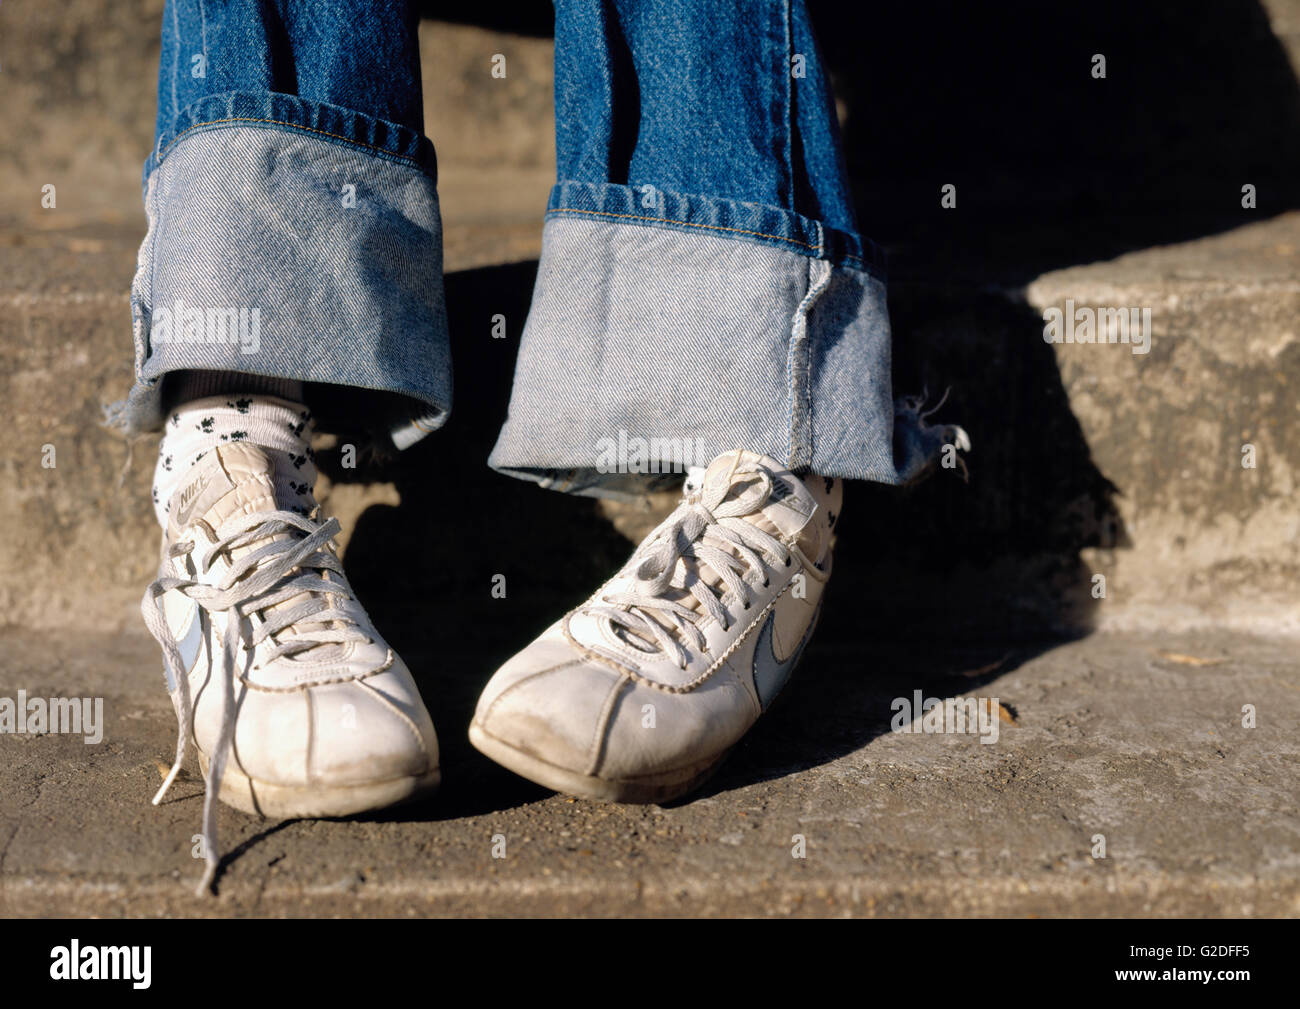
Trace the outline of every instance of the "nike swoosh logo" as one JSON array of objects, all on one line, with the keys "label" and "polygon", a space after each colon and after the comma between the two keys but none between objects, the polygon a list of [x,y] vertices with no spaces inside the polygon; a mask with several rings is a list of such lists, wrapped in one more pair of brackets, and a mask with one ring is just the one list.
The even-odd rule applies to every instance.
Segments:
[{"label": "nike swoosh logo", "polygon": [[820,600],[817,609],[802,639],[792,653],[782,661],[776,657],[773,643],[775,611],[770,612],[757,640],[753,663],[753,682],[765,712],[788,680],[818,622],[821,605]]},{"label": "nike swoosh logo", "polygon": [[235,486],[224,468],[207,469],[199,478],[184,489],[179,500],[175,520],[178,528],[185,528],[196,514],[202,515],[218,500]]},{"label": "nike swoosh logo", "polygon": [[182,492],[175,518],[179,528],[183,528],[189,524],[195,505],[210,484],[210,477],[205,473],[201,478],[185,488]]},{"label": "nike swoosh logo", "polygon": [[[177,644],[183,663],[183,672],[186,676],[192,671],[196,663],[202,642],[202,614],[199,607],[194,605],[195,611],[186,635]],[[169,691],[174,691],[178,686],[173,680],[172,672],[165,661],[164,670]]]}]

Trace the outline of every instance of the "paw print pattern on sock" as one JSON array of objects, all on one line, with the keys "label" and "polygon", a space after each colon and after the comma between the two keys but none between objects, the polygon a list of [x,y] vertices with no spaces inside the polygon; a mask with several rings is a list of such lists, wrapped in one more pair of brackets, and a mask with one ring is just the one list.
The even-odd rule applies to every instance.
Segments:
[{"label": "paw print pattern on sock", "polygon": [[171,423],[173,427],[179,427],[180,423],[180,414],[177,412],[172,415],[171,419]]},{"label": "paw print pattern on sock", "polygon": [[162,465],[164,470],[169,472],[172,470],[173,460],[173,456],[167,454],[162,460]]},{"label": "paw print pattern on sock", "polygon": [[301,496],[305,496],[309,493],[311,489],[309,484],[305,482],[290,481],[289,484],[290,488],[297,494]]},{"label": "paw print pattern on sock", "polygon": [[215,417],[204,417],[195,428],[203,433],[213,433],[215,422]]},{"label": "paw print pattern on sock", "polygon": [[295,469],[296,470],[300,470],[303,464],[307,461],[308,457],[306,454],[289,454],[289,460]]},{"label": "paw print pattern on sock", "polygon": [[242,398],[232,401],[227,401],[227,407],[235,410],[241,414],[249,414],[252,403],[252,398]]}]

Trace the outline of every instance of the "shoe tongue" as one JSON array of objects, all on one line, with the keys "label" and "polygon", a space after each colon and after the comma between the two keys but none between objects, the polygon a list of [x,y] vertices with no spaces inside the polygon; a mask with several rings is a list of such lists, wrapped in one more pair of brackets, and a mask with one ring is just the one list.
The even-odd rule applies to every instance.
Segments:
[{"label": "shoe tongue", "polygon": [[[203,521],[220,537],[225,524],[244,515],[279,510],[275,489],[275,469],[272,459],[255,444],[240,442],[216,447],[194,467],[196,473],[190,482],[177,491],[169,517],[172,535],[195,521]],[[231,550],[230,557],[234,561],[269,542],[292,537],[290,532],[279,532]],[[342,653],[338,644],[322,643],[311,647],[311,659],[321,661]],[[279,639],[284,640],[312,627],[338,626],[336,621],[287,627],[276,633]],[[267,609],[263,615],[270,615],[301,603],[307,598],[307,593],[300,593]],[[322,575],[330,580],[329,572]]]},{"label": "shoe tongue", "polygon": [[178,531],[201,519],[219,535],[223,525],[239,516],[276,509],[273,464],[264,452],[252,444],[237,443],[217,447],[196,465],[193,478],[178,490],[169,514],[169,522]]},{"label": "shoe tongue", "polygon": [[719,456],[712,461],[699,480],[702,496],[706,502],[718,502],[712,508],[723,507],[730,502],[741,501],[746,494],[759,494],[758,469],[766,469],[772,477],[772,490],[762,508],[740,516],[770,534],[797,538],[808,524],[818,505],[804,484],[781,464],[764,455],[743,450],[733,450]]}]

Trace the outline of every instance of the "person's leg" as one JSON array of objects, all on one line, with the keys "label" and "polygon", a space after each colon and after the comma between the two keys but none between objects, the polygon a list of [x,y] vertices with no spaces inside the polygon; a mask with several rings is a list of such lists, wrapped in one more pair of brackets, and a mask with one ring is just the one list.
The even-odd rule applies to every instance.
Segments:
[{"label": "person's leg", "polygon": [[523,334],[508,417],[489,461],[499,470],[573,493],[632,494],[686,466],[715,462],[693,473],[681,505],[610,582],[497,672],[480,699],[470,737],[489,756],[536,781],[579,794],[632,801],[666,800],[698,784],[752,724],[784,682],[817,620],[842,498],[841,477],[903,484],[928,469],[945,440],[964,440],[960,429],[926,425],[914,405],[894,406],[890,373],[890,338],[880,257],[857,231],[842,166],[832,97],[801,0],[736,6],[716,0],[650,5],[621,0],[556,0],[557,184],[550,197],[534,300]]},{"label": "person's leg", "polygon": [[[434,150],[423,130],[416,14],[407,0],[334,0],[321,4],[275,0],[236,0],[218,5],[169,0],[163,15],[155,144],[144,166],[143,191],[149,224],[132,289],[136,381],[126,400],[112,408],[109,420],[128,434],[157,430],[176,396],[262,389],[281,393],[277,380],[300,381],[316,414],[346,423],[364,416],[363,430],[405,447],[442,423],[451,405],[451,376],[441,269],[442,252]],[[235,390],[214,376],[176,376],[186,371],[229,372],[258,377]]]},{"label": "person's leg", "polygon": [[801,0],[740,5],[704,0],[673,4],[560,0],[556,4],[556,100],[558,183],[550,195],[534,301],[524,329],[508,416],[489,462],[500,470],[572,492],[610,494],[637,484],[635,472],[614,473],[602,452],[611,439],[650,445],[668,437],[702,442],[709,456],[741,444],[802,470],[895,484],[911,479],[931,461],[946,431],[919,426],[913,413],[895,410],[890,379],[890,337],[880,256],[857,231],[843,173],[832,97]]},{"label": "person's leg", "polygon": [[159,576],[146,593],[141,612],[160,645],[180,728],[176,763],[155,802],[173,780],[192,740],[207,778],[204,823],[208,883],[216,868],[215,799],[267,816],[339,816],[384,806],[428,790],[438,782],[438,746],[431,721],[409,671],[382,639],[351,591],[332,540],[339,526],[317,512],[310,441],[315,413],[402,448],[442,422],[451,404],[433,148],[423,135],[415,16],[406,3],[335,0],[325,4],[240,0],[218,5],[169,0],[164,15],[156,141],[145,168],[144,192],[149,224],[132,290],[137,383],[112,417],[128,434],[163,428],[153,499],[164,533]]}]

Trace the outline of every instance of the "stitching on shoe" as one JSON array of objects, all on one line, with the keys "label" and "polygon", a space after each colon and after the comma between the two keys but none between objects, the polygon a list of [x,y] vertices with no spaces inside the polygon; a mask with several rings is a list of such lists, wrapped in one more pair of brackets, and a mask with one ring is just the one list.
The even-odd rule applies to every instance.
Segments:
[{"label": "stitching on shoe", "polygon": [[[691,692],[714,675],[740,646],[746,642],[781,597],[790,590],[794,583],[793,574],[783,589],[757,614],[748,630],[733,642],[731,646],[716,659],[714,663],[694,680],[678,685],[666,684],[646,677],[635,670],[624,666],[612,657],[596,652],[576,640],[570,632],[567,614],[563,626],[563,631],[570,644],[592,660],[613,668],[636,682],[669,694],[683,694]],[[801,571],[809,566],[801,562]],[[798,555],[803,558],[802,552]]]},{"label": "stitching on shoe", "polygon": [[409,716],[388,697],[372,685],[361,680],[355,681],[355,686],[368,691],[376,697],[380,702],[391,710],[409,730],[425,757],[426,769],[429,762],[430,754],[418,727]]},{"label": "stitching on shoe", "polygon": [[577,659],[571,659],[543,669],[535,671],[524,676],[500,692],[493,700],[484,715],[480,723],[485,723],[497,705],[503,698],[525,683],[543,675],[576,665],[580,664],[581,660]]},{"label": "stitching on shoe", "polygon": [[608,730],[611,717],[619,696],[625,687],[630,685],[630,679],[624,676],[619,678],[609,692],[598,717],[589,750],[591,757],[585,773],[589,776],[596,776],[604,754],[605,746],[608,740]]},{"label": "stitching on shoe", "polygon": [[312,755],[316,737],[315,726],[316,721],[315,702],[311,690],[303,691],[303,698],[307,713],[307,737],[306,744],[303,750],[303,772],[304,780],[309,787],[316,784],[316,778],[312,771]]},{"label": "stitching on shoe", "polygon": [[265,693],[289,693],[326,685],[361,681],[385,671],[394,666],[395,658],[394,650],[388,648],[385,660],[380,666],[362,673],[358,673],[329,679],[315,680],[311,682],[282,687],[262,685],[252,681],[245,674],[241,673],[236,678],[250,689]]}]

